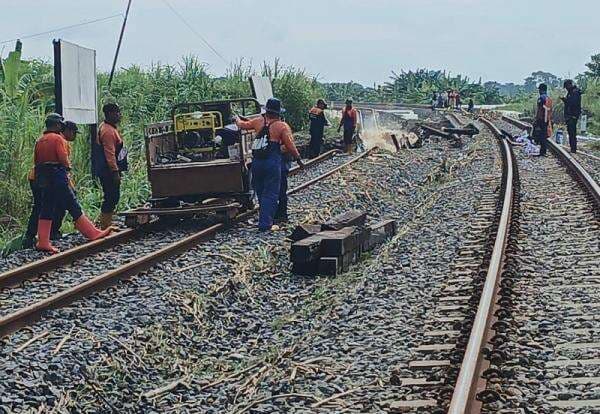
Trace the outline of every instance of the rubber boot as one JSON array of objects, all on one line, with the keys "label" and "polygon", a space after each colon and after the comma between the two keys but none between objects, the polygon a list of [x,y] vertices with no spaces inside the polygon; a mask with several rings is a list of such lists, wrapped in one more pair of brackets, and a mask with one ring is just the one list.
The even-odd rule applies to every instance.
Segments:
[{"label": "rubber boot", "polygon": [[106,229],[101,230],[96,227],[83,213],[75,222],[75,226],[80,233],[89,240],[96,240],[105,237],[112,232],[112,228],[110,226]]},{"label": "rubber boot", "polygon": [[108,229],[112,224],[113,212],[110,212],[106,213],[102,212],[100,215],[99,221],[100,227],[103,230]]},{"label": "rubber boot", "polygon": [[52,225],[52,221],[50,220],[39,219],[38,224],[38,240],[36,245],[36,249],[38,250],[50,252],[52,254],[59,252],[50,242],[50,233]]}]

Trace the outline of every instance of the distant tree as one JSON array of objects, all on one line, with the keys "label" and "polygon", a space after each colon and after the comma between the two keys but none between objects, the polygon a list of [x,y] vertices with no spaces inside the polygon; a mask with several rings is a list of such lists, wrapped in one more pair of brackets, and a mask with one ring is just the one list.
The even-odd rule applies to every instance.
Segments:
[{"label": "distant tree", "polygon": [[444,71],[439,71],[424,69],[419,69],[407,72],[403,71],[399,73],[393,72],[390,81],[386,82],[382,88],[384,95],[389,101],[393,101],[409,103],[430,103],[433,92],[440,92],[450,90],[458,90],[463,100],[471,98],[477,103],[495,104],[503,102],[502,98],[496,85],[491,84],[487,86],[481,84],[481,80],[477,83],[471,82],[468,77],[460,75],[452,76]]},{"label": "distant tree", "polygon": [[322,83],[321,86],[325,92],[325,97],[327,100],[340,101],[350,98],[358,102],[377,102],[383,99],[380,92],[381,88],[375,85],[372,87],[367,87],[355,82],[351,81],[346,83],[342,83],[338,82],[334,83]]},{"label": "distant tree", "polygon": [[591,57],[591,62],[587,63],[586,66],[589,69],[584,73],[587,75],[593,77],[600,77],[600,53],[592,56]]},{"label": "distant tree", "polygon": [[536,90],[540,83],[544,83],[548,85],[548,87],[558,87],[561,83],[561,79],[557,76],[551,73],[542,71],[537,71],[532,73],[529,77],[525,78],[524,86],[526,90],[530,92]]}]

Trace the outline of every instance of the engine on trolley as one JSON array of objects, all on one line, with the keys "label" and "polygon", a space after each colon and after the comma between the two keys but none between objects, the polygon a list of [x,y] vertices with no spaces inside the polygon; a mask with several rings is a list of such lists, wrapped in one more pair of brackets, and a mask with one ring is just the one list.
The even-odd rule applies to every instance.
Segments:
[{"label": "engine on trolley", "polygon": [[255,98],[242,99],[178,104],[172,110],[170,120],[148,125],[145,131],[145,145],[148,180],[151,188],[151,197],[145,206],[124,212],[127,226],[135,226],[148,222],[152,216],[165,217],[180,217],[215,212],[228,219],[241,210],[252,207],[249,165],[251,161],[251,144],[255,133],[251,131],[240,131],[233,121],[235,116],[246,118],[260,116],[261,106]]}]

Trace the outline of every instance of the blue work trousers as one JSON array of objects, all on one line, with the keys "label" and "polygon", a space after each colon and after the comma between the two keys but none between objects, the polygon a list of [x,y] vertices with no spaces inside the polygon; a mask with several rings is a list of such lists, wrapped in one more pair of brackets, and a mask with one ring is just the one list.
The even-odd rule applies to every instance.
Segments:
[{"label": "blue work trousers", "polygon": [[49,174],[46,178],[45,183],[41,189],[41,205],[39,214],[39,218],[45,220],[52,220],[56,217],[57,213],[60,209],[67,210],[75,222],[82,214],[82,210],[77,200],[75,193],[69,184],[67,172],[62,170]]},{"label": "blue work trousers", "polygon": [[287,160],[283,157],[281,164],[281,173],[280,186],[279,193],[278,206],[275,216],[276,219],[281,220],[287,220],[288,216],[287,210],[288,206],[288,198],[287,194],[288,188],[288,175],[291,168],[291,161]]},{"label": "blue work trousers", "polygon": [[258,198],[259,206],[259,230],[264,231],[269,230],[273,224],[274,216],[277,209],[280,190],[281,168],[282,158],[278,148],[270,153],[266,159],[254,158],[252,162],[252,185]]}]

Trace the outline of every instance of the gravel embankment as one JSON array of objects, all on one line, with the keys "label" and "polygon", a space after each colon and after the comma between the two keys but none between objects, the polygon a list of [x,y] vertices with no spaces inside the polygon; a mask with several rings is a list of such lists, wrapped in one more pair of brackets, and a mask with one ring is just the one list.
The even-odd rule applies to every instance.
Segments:
[{"label": "gravel embankment", "polygon": [[[310,411],[311,403],[370,383],[367,387],[331,403],[347,402],[356,410],[373,411],[384,409],[399,390],[388,383],[389,375],[396,364],[406,359],[413,344],[420,339],[421,315],[434,305],[434,293],[453,260],[464,229],[477,202],[479,188],[496,183],[488,136],[481,135],[461,149],[452,149],[443,143],[394,155],[380,152],[290,198],[292,223],[279,232],[258,235],[253,225],[240,225],[174,259],[166,261],[127,282],[47,315],[41,322],[2,341],[0,349],[0,413],[50,406],[80,412],[238,412],[247,408],[252,412],[286,412],[292,407]],[[295,223],[320,220],[351,208],[365,208],[372,219],[395,218],[400,223],[401,235],[339,278],[303,278],[289,274],[289,243],[284,239]],[[45,332],[49,333],[20,350],[27,340]],[[332,409],[325,404],[311,409],[325,411]],[[151,391],[165,386],[169,389],[157,395]],[[303,394],[271,399],[280,394]],[[307,179],[299,176],[290,181]]]}]

